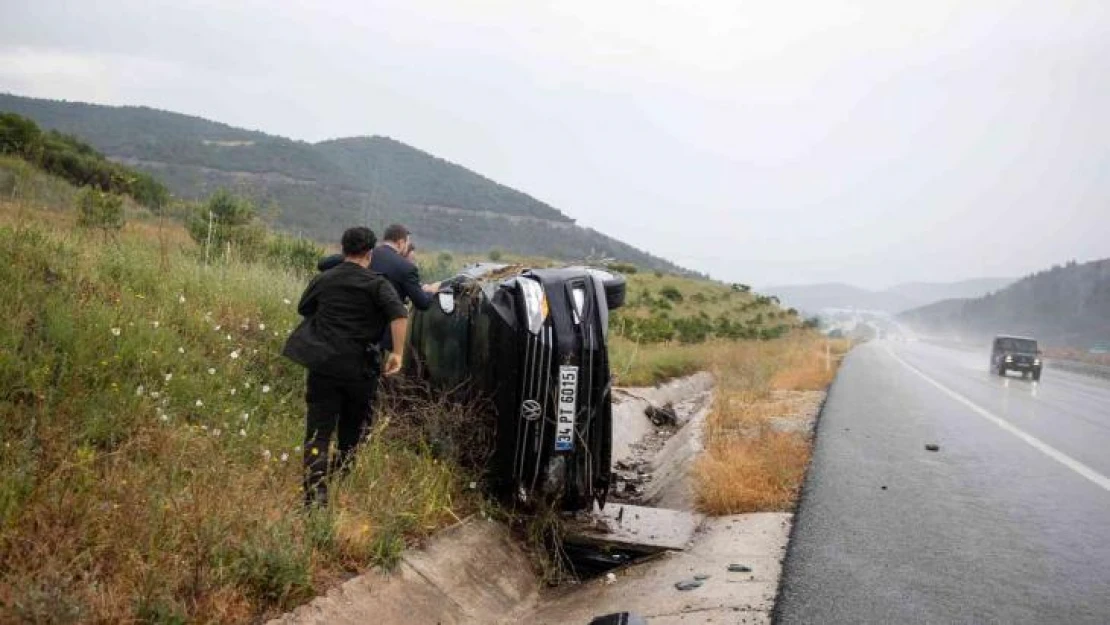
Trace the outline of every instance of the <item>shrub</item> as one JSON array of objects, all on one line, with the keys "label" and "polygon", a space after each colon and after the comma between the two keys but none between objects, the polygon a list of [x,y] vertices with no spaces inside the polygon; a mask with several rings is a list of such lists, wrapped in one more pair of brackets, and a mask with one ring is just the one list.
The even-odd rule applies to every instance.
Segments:
[{"label": "shrub", "polygon": [[266,257],[268,261],[276,266],[298,271],[313,272],[319,259],[324,253],[324,249],[316,243],[305,238],[279,234],[275,234],[270,237],[266,244]]},{"label": "shrub", "polygon": [[664,298],[673,302],[679,302],[683,301],[683,295],[675,286],[666,286],[660,290],[660,295]]},{"label": "shrub", "polygon": [[123,228],[125,221],[122,197],[93,187],[85,187],[78,197],[77,204],[78,219],[77,223],[80,227],[101,230],[105,236],[116,233]]},{"label": "shrub", "polygon": [[187,223],[189,234],[204,250],[205,259],[216,258],[233,251],[243,260],[250,261],[257,260],[264,249],[266,237],[265,228],[256,221],[256,210],[254,205],[249,199],[234,194],[224,189],[220,189],[210,197],[205,204],[195,207]]},{"label": "shrub", "polygon": [[688,344],[704,342],[707,338],[712,329],[711,325],[706,319],[699,317],[678,319],[674,325],[680,342]]},{"label": "shrub", "polygon": [[638,268],[634,265],[630,263],[612,262],[607,265],[607,268],[612,271],[628,275],[633,275],[638,272]]},{"label": "shrub", "polygon": [[489,251],[488,256],[489,260],[495,262],[500,262],[503,257],[503,252],[496,248]]}]

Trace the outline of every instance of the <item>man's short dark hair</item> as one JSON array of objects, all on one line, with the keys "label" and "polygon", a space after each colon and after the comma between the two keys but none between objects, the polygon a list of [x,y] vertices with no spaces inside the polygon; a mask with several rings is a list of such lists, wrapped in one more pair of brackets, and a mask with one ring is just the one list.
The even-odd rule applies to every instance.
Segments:
[{"label": "man's short dark hair", "polygon": [[373,248],[377,241],[376,237],[372,230],[366,227],[353,227],[348,229],[343,233],[341,241],[342,251],[345,256],[360,256],[365,254]]},{"label": "man's short dark hair", "polygon": [[401,224],[392,224],[386,228],[383,234],[383,240],[396,243],[400,242],[411,235],[410,230]]}]

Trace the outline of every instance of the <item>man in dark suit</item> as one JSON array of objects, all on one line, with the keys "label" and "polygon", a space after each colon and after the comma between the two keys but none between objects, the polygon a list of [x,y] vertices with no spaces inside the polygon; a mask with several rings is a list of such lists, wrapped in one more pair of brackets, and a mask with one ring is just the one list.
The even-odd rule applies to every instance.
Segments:
[{"label": "man in dark suit", "polygon": [[422,285],[420,281],[419,268],[411,258],[413,247],[411,240],[411,233],[404,225],[394,224],[386,228],[383,234],[383,242],[376,248],[372,259],[371,270],[383,275],[392,283],[402,301],[411,300],[417,310],[427,310],[433,300],[433,296],[439,289],[440,283]]},{"label": "man in dark suit", "polygon": [[[411,233],[404,225],[394,224],[387,227],[383,234],[382,243],[375,248],[371,261],[370,270],[383,276],[392,284],[402,302],[411,301],[417,310],[427,310],[440,287],[440,283],[428,284],[421,284],[418,265],[412,259],[413,246],[411,239]],[[318,270],[325,271],[340,264],[344,258],[340,255],[334,255],[322,259],[318,265]],[[379,345],[385,352],[392,352],[393,342],[392,337],[388,332],[383,335]]]}]

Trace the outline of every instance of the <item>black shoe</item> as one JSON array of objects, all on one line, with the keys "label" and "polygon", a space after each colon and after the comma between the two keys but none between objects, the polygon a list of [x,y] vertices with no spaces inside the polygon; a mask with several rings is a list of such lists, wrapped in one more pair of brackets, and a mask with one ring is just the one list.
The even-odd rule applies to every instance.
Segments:
[{"label": "black shoe", "polygon": [[304,505],[306,509],[323,508],[328,507],[328,492],[326,486],[321,485],[313,489],[306,490]]}]

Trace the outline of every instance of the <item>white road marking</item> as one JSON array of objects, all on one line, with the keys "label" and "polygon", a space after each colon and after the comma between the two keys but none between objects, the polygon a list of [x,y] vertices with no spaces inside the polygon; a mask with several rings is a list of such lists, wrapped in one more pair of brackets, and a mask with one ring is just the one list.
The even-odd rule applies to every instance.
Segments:
[{"label": "white road marking", "polygon": [[1034,448],[1105,490],[1110,491],[1110,479],[1088,466],[1074,459],[1046,443],[987,410],[960,394],[950,389],[896,355],[890,348],[886,348],[887,353],[898,362],[947,395],[966,406],[975,413],[991,422],[1025,442]]}]

